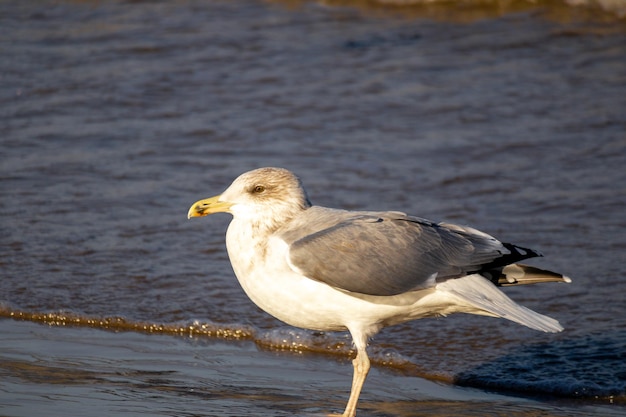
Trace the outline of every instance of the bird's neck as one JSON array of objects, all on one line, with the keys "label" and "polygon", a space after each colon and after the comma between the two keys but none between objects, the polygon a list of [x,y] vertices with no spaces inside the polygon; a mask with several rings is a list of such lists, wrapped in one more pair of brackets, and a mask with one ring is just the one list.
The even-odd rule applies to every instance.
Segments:
[{"label": "bird's neck", "polygon": [[252,222],[234,218],[229,225],[226,236],[226,244],[229,257],[235,273],[240,280],[249,275],[259,261],[258,256],[266,256],[268,238],[271,234],[266,225]]}]

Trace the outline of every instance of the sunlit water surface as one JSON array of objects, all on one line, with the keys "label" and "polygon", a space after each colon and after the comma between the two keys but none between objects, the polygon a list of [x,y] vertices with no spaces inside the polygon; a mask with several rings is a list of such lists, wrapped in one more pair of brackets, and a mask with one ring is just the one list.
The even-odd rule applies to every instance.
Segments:
[{"label": "sunlit water surface", "polygon": [[[307,407],[312,413],[329,410],[322,403],[332,390],[332,408],[342,408],[349,385],[351,342],[347,334],[321,334],[290,328],[262,312],[247,299],[233,275],[224,247],[227,214],[189,222],[185,215],[192,201],[220,193],[239,173],[261,166],[284,166],[300,175],[314,204],[353,209],[400,210],[431,219],[471,225],[508,241],[540,250],[546,256],[533,263],[572,276],[574,283],[506,289],[512,299],[559,320],[567,330],[557,335],[542,334],[505,321],[473,316],[423,320],[384,330],[370,344],[379,379],[423,376],[433,381],[543,398],[578,401],[588,415],[621,412],[626,390],[626,214],[626,40],[623,22],[612,16],[595,21],[556,19],[541,7],[479,18],[435,19],[427,15],[295,2],[295,6],[251,1],[112,2],[7,2],[0,3],[0,139],[2,146],[0,165],[0,316],[5,317],[0,348],[1,362],[0,404],[26,403],[51,406],[40,383],[48,377],[64,388],[75,380],[109,381],[101,394],[122,402],[118,411],[135,404],[138,414],[169,414],[168,408],[148,407],[143,396],[152,396],[164,369],[176,369],[185,382],[164,384],[161,390],[189,396],[189,385],[203,392],[194,401],[217,395],[219,405],[245,404],[231,415],[269,414],[232,395],[237,384],[249,384],[240,396],[254,396],[255,377],[241,369],[230,383],[202,382],[212,370],[209,359],[192,364],[162,353],[145,369],[138,365],[122,376],[116,350],[140,343],[130,360],[149,363],[149,350],[172,345],[196,355],[229,345],[235,361],[258,360],[261,374],[300,357],[312,376],[285,384],[301,392],[325,391],[286,400],[277,386],[262,406],[286,415]],[[447,403],[450,415],[500,415],[498,406],[456,407]],[[386,410],[370,409],[371,415],[411,415],[411,398]],[[533,414],[521,403],[501,415],[558,415],[558,406]],[[368,381],[364,398],[389,400]],[[324,372],[334,370],[338,360],[346,377],[338,381]],[[57,356],[48,350],[49,340],[65,341]],[[135,381],[129,398],[120,398],[130,379]],[[94,340],[89,355],[81,343],[83,336]],[[71,345],[77,349],[77,367],[71,363]],[[34,326],[14,319],[51,324]]]}]

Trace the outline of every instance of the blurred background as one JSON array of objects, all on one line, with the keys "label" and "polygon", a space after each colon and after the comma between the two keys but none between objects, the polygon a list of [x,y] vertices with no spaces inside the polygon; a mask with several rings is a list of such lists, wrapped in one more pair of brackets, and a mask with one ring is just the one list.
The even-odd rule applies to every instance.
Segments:
[{"label": "blurred background", "polygon": [[[460,316],[420,321],[385,330],[371,344],[376,365],[451,384],[611,405],[623,403],[626,390],[626,234],[626,2],[619,0],[575,1],[465,1],[437,2],[193,0],[148,1],[2,1],[0,10],[0,317],[108,328],[115,322],[130,330],[193,328],[197,338],[239,333],[259,348],[323,353],[344,361],[350,354],[350,339],[344,334],[319,334],[291,328],[262,313],[242,292],[232,272],[224,247],[227,214],[188,222],[186,212],[193,201],[220,193],[240,173],[262,166],[284,166],[300,176],[314,204],[348,209],[398,210],[429,219],[471,225],[502,240],[537,249],[546,255],[532,264],[571,275],[574,283],[506,289],[507,294],[523,305],[558,319],[567,330],[559,335],[544,335],[501,320]],[[0,345],[4,363],[32,363],[34,355],[20,356],[19,351],[39,337],[26,332],[14,347]],[[0,401],[30,387],[7,365],[0,374],[19,382],[0,392]],[[112,333],[104,344],[96,344],[94,353],[116,341]],[[4,319],[6,337],[18,331]],[[94,365],[86,358],[77,367]]]}]

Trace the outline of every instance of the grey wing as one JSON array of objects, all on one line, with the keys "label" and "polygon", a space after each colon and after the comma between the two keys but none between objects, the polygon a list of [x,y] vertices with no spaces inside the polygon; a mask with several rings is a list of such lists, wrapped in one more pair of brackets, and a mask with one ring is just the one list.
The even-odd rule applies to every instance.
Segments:
[{"label": "grey wing", "polygon": [[308,277],[348,291],[372,295],[386,296],[434,286],[437,279],[462,276],[499,257],[507,250],[499,241],[484,233],[473,234],[463,227],[456,230],[400,213],[386,212],[382,213],[354,213],[329,226],[291,241],[289,255],[291,264]]}]

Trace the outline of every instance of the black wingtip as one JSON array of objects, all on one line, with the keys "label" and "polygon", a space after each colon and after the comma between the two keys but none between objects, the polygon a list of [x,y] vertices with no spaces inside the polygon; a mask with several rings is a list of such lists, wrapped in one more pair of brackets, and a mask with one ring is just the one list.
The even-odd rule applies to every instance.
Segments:
[{"label": "black wingtip", "polygon": [[525,259],[536,257],[544,257],[541,253],[535,250],[507,243],[501,243],[507,249],[509,253],[504,254],[487,264],[481,265],[481,270],[478,272],[490,278],[494,283],[498,282],[500,271],[505,266],[510,265]]},{"label": "black wingtip", "polygon": [[507,243],[503,243],[504,247],[508,249],[512,253],[510,253],[509,257],[513,257],[517,256],[517,259],[508,263],[513,263],[517,261],[534,257],[543,257],[543,254],[538,251],[531,249],[511,244]]}]

